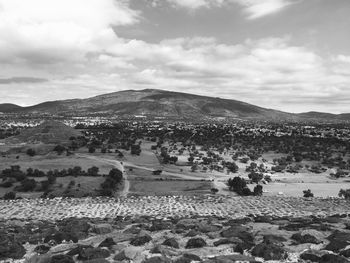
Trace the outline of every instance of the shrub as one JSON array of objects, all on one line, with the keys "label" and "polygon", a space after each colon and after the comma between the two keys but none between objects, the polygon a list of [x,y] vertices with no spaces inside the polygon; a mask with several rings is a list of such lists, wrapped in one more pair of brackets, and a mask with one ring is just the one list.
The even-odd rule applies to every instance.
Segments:
[{"label": "shrub", "polygon": [[261,196],[263,193],[263,187],[260,185],[256,185],[254,188],[253,192],[255,196]]},{"label": "shrub", "polygon": [[28,155],[32,157],[36,155],[36,153],[34,149],[31,148],[27,150],[26,153]]},{"label": "shrub", "polygon": [[338,196],[341,197],[345,198],[346,199],[350,199],[350,189],[341,189],[339,192]]},{"label": "shrub", "polygon": [[12,200],[16,199],[16,193],[14,192],[9,192],[7,193],[3,196],[4,200]]},{"label": "shrub", "polygon": [[308,190],[304,190],[303,193],[303,197],[307,198],[310,197],[314,197],[314,195],[309,188]]}]

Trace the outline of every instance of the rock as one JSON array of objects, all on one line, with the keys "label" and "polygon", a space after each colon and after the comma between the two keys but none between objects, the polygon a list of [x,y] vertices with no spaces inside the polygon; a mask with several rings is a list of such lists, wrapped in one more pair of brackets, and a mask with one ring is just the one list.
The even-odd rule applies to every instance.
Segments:
[{"label": "rock", "polygon": [[109,261],[103,258],[97,258],[99,259],[95,259],[84,261],[84,263],[109,263]]},{"label": "rock", "polygon": [[166,240],[163,242],[164,247],[165,246],[167,246],[175,248],[177,248],[178,250],[179,246],[179,245],[175,238],[170,238]]},{"label": "rock", "polygon": [[251,232],[247,231],[248,228],[244,226],[233,226],[228,229],[221,232],[220,234],[222,237],[229,238],[238,238],[243,241],[242,246],[245,249],[249,249],[254,246],[254,237]]},{"label": "rock", "polygon": [[113,239],[114,238],[106,238],[105,240],[100,243],[98,247],[105,247],[110,248],[114,245],[116,245],[116,244]]},{"label": "rock", "polygon": [[350,261],[344,257],[339,255],[331,254],[326,254],[322,256],[319,262],[320,263],[349,263]]},{"label": "rock", "polygon": [[0,243],[0,260],[8,259],[9,258],[16,259],[20,259],[25,255],[26,251],[24,247],[17,241],[16,241],[14,237],[9,236],[5,234],[1,234]]},{"label": "rock", "polygon": [[308,260],[314,262],[318,262],[320,261],[322,256],[326,254],[328,252],[316,250],[308,250],[304,252],[300,255],[300,258],[304,260]]},{"label": "rock", "polygon": [[231,243],[229,239],[225,238],[226,239],[221,239],[214,242],[213,241],[213,245],[217,247],[218,246],[222,245],[229,244]]},{"label": "rock", "polygon": [[157,231],[167,230],[173,228],[173,224],[171,222],[167,221],[154,221],[153,220],[152,225],[148,230],[152,232]]},{"label": "rock", "polygon": [[107,234],[112,232],[113,231],[113,227],[109,224],[105,223],[106,224],[102,224],[94,225],[93,230],[96,234]]},{"label": "rock", "polygon": [[186,249],[197,248],[201,248],[207,245],[207,244],[204,239],[200,238],[193,238],[189,239],[186,245]]},{"label": "rock", "polygon": [[185,253],[184,252],[183,257],[188,258],[194,261],[201,261],[201,258],[198,256],[194,254],[189,253]]},{"label": "rock", "polygon": [[261,257],[265,259],[266,260],[282,260],[286,259],[288,255],[287,252],[283,249],[284,248],[273,243],[264,243],[264,242],[259,244],[254,247],[251,253],[254,256]]},{"label": "rock", "polygon": [[320,241],[315,237],[309,234],[302,235],[301,233],[295,233],[297,234],[293,234],[291,238],[296,241],[300,244],[309,243],[318,244],[323,243]]},{"label": "rock", "polygon": [[303,228],[308,227],[309,224],[301,223],[292,223],[282,226],[278,227],[281,229],[283,229],[289,231],[298,231]]},{"label": "rock", "polygon": [[59,255],[55,255],[51,257],[50,262],[51,263],[74,263],[74,261],[72,257],[68,255],[61,254]]},{"label": "rock", "polygon": [[338,231],[336,231],[328,237],[327,238],[330,242],[325,248],[325,250],[329,250],[334,252],[338,252],[350,244],[350,233]]},{"label": "rock", "polygon": [[212,261],[216,263],[223,263],[238,262],[242,262],[257,263],[261,263],[261,261],[258,261],[253,257],[237,254],[231,254],[233,255],[228,255],[218,256],[210,259],[210,261]]},{"label": "rock", "polygon": [[264,235],[263,240],[264,243],[273,244],[271,243],[279,244],[283,242],[285,242],[288,240],[282,236],[274,235]]},{"label": "rock", "polygon": [[79,242],[78,241],[78,237],[73,234],[64,232],[56,232],[56,233],[46,236],[44,240],[45,243],[50,243],[48,242],[53,241],[57,244],[58,244],[62,243],[65,239],[65,241],[72,241],[75,243]]},{"label": "rock", "polygon": [[50,247],[45,245],[40,245],[36,247],[35,246],[34,252],[38,253],[39,254],[43,254],[47,253],[50,249]]},{"label": "rock", "polygon": [[165,257],[157,256],[156,257],[152,257],[147,259],[142,262],[143,263],[171,263],[171,260]]},{"label": "rock", "polygon": [[207,223],[200,223],[198,226],[198,231],[202,233],[216,232],[221,230],[222,228],[222,226],[209,224]]},{"label": "rock", "polygon": [[29,258],[25,260],[25,263],[50,263],[51,257],[51,255],[45,254],[41,255],[34,255]]},{"label": "rock", "polygon": [[200,234],[199,233],[197,230],[192,229],[184,236],[187,237],[194,237]]},{"label": "rock", "polygon": [[151,241],[152,239],[152,237],[148,235],[142,235],[144,236],[139,236],[135,238],[130,241],[130,244],[134,246],[141,246]]},{"label": "rock", "polygon": [[59,232],[70,233],[78,238],[76,239],[83,239],[87,237],[88,237],[88,233],[90,228],[90,225],[86,219],[68,218],[58,222]]},{"label": "rock", "polygon": [[143,250],[138,248],[132,247],[128,247],[126,248],[115,256],[114,259],[115,260],[119,261],[128,260],[133,260],[139,255],[140,255]]},{"label": "rock", "polygon": [[340,256],[341,255],[345,257],[350,258],[350,248],[343,250],[340,252]]},{"label": "rock", "polygon": [[75,248],[74,248],[67,253],[67,255],[72,256],[74,256],[80,254],[84,249],[89,248],[93,248],[92,246],[86,245],[80,245],[80,244]]},{"label": "rock", "polygon": [[232,219],[231,219],[224,223],[225,226],[231,226],[240,225],[244,225],[250,222],[252,222],[252,219],[248,217],[244,217],[246,218]]},{"label": "rock", "polygon": [[68,251],[70,251],[75,248],[79,246],[75,243],[68,243],[66,244],[60,244],[50,248],[50,253],[60,253]]},{"label": "rock", "polygon": [[102,258],[106,258],[110,256],[110,252],[108,250],[101,248],[85,248],[80,251],[78,257],[79,260],[88,260]]},{"label": "rock", "polygon": [[254,222],[259,223],[271,223],[273,219],[272,216],[257,216],[254,218]]}]

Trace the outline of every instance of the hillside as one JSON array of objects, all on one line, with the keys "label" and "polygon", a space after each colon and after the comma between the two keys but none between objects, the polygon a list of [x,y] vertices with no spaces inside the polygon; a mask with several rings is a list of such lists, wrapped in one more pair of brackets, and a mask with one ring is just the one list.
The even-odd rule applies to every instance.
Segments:
[{"label": "hillside", "polygon": [[56,144],[60,144],[68,142],[70,137],[76,137],[81,135],[78,131],[60,122],[56,121],[46,121],[38,126],[31,128],[26,129],[22,131],[19,135],[6,139],[6,143],[14,143],[18,144],[23,143],[35,143]]},{"label": "hillside", "polygon": [[139,91],[129,90],[106,94],[90,98],[47,102],[28,107],[14,107],[12,111],[8,110],[5,112],[30,113],[72,114],[97,113],[124,116],[143,115],[165,117],[197,118],[218,117],[245,118],[258,118],[279,119],[292,118],[294,115],[274,110],[263,108],[236,100],[232,100],[202,96],[184,93],[159,90],[148,89]]},{"label": "hillside", "polygon": [[237,100],[217,98],[177,92],[151,89],[139,90],[141,91],[129,90],[111,93],[85,99],[79,99],[56,101],[51,101],[28,107],[22,107],[11,104],[0,104],[0,112],[31,113],[41,113],[56,114],[77,115],[96,114],[126,116],[144,115],[154,117],[177,118],[202,119],[220,117],[246,119],[287,120],[329,119],[344,120],[350,120],[350,114],[345,114],[337,115],[325,113],[312,112],[299,114],[288,113],[260,107]]}]

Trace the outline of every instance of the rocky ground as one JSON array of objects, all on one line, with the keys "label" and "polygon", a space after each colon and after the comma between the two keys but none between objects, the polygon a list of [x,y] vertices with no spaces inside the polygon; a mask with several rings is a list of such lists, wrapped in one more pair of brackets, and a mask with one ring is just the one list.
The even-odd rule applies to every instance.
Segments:
[{"label": "rocky ground", "polygon": [[[92,263],[125,262],[169,263],[206,262],[211,263],[250,262],[318,262],[325,263],[350,262],[350,202],[337,199],[264,199],[237,199],[208,196],[206,197],[174,197],[178,202],[172,203],[173,197],[153,198],[129,198],[124,200],[100,199],[84,199],[26,200],[18,200],[14,202],[1,202],[0,207],[0,262],[59,263],[87,262]],[[85,203],[91,205],[84,208],[96,209],[84,216],[78,208]],[[169,212],[170,207],[178,208],[177,213]],[[112,213],[110,209],[117,204],[119,208]],[[54,203],[58,208],[48,210]],[[140,215],[141,211],[154,213]],[[61,212],[60,216],[55,216],[54,212]],[[120,204],[124,206],[125,210],[120,210]],[[12,214],[10,208],[18,210]],[[310,215],[313,207],[315,214]],[[156,215],[155,211],[164,211]],[[111,213],[103,212],[106,208]],[[180,208],[183,203],[188,206]],[[275,208],[267,206],[275,204]],[[117,214],[115,211],[123,211]]]}]

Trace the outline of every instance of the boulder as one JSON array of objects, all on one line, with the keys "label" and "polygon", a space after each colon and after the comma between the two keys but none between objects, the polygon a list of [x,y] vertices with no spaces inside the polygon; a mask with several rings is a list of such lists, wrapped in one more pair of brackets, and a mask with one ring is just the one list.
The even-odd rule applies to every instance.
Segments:
[{"label": "boulder", "polygon": [[110,263],[109,261],[103,258],[99,258],[97,259],[93,259],[85,261],[83,262],[86,263]]},{"label": "boulder", "polygon": [[288,255],[284,248],[276,244],[272,243],[264,243],[264,242],[255,246],[252,251],[251,254],[254,256],[260,257],[265,259],[266,260],[282,260],[286,259]]},{"label": "boulder", "polygon": [[119,261],[128,260],[134,260],[137,256],[141,254],[142,250],[142,249],[137,248],[133,247],[128,247],[126,248],[115,256],[114,259],[115,260]]},{"label": "boulder", "polygon": [[248,228],[244,226],[233,226],[228,229],[221,232],[220,234],[222,237],[229,238],[240,238],[238,239],[242,240],[242,245],[244,248],[245,249],[249,249],[254,246],[254,237],[252,233],[248,231]]},{"label": "boulder", "polygon": [[343,250],[340,252],[340,256],[341,255],[345,257],[350,258],[350,248]]},{"label": "boulder", "polygon": [[349,263],[350,261],[344,257],[339,255],[333,254],[326,254],[322,256],[319,262],[320,263]]},{"label": "boulder", "polygon": [[39,254],[43,254],[47,253],[50,249],[50,247],[45,245],[37,245],[39,246],[35,247],[34,252],[38,253]]},{"label": "boulder", "polygon": [[315,244],[319,244],[322,243],[322,242],[312,235],[308,234],[303,235],[300,233],[295,233],[297,234],[293,234],[291,238],[296,241],[300,244],[309,243]]},{"label": "boulder", "polygon": [[70,233],[75,236],[79,239],[83,239],[88,237],[89,229],[90,229],[90,225],[86,219],[68,218],[58,222],[58,227],[60,232],[69,233]]},{"label": "boulder", "polygon": [[134,246],[141,246],[151,241],[152,239],[152,237],[148,235],[142,235],[144,236],[139,236],[135,238],[130,241],[130,244]]},{"label": "boulder", "polygon": [[219,256],[209,259],[211,262],[220,263],[228,263],[233,262],[231,263],[238,262],[242,262],[257,263],[261,263],[261,261],[258,261],[253,257],[237,254],[233,254],[231,255],[225,255]]},{"label": "boulder", "polygon": [[110,256],[110,252],[108,250],[101,248],[85,248],[80,251],[78,257],[79,260],[88,260],[102,258],[106,258]]},{"label": "boulder", "polygon": [[300,258],[304,260],[308,260],[312,262],[318,262],[320,261],[322,256],[328,253],[324,251],[314,250],[308,250],[304,252],[300,255]]},{"label": "boulder", "polygon": [[63,242],[64,240],[67,241],[72,241],[75,243],[79,242],[78,241],[78,237],[71,233],[63,232],[57,232],[46,236],[44,240],[45,243],[50,243],[48,242],[53,241],[56,243],[54,244],[59,244]]},{"label": "boulder", "polygon": [[190,239],[189,239],[186,245],[186,249],[197,248],[201,248],[207,245],[207,244],[203,238],[192,238]]},{"label": "boulder", "polygon": [[329,250],[334,252],[338,252],[342,249],[343,249],[350,244],[350,233],[346,232],[336,231],[328,237],[327,238],[330,242],[325,248],[325,250]]},{"label": "boulder", "polygon": [[113,231],[113,227],[109,224],[105,223],[104,224],[100,224],[94,225],[93,230],[96,234],[107,234],[112,232]]},{"label": "boulder", "polygon": [[79,244],[78,246],[70,250],[67,254],[67,255],[72,256],[79,255],[84,249],[89,248],[93,248],[92,246],[88,245],[81,245]]},{"label": "boulder", "polygon": [[2,260],[10,258],[15,259],[20,259],[25,255],[26,251],[22,244],[16,240],[13,236],[9,236],[5,234],[1,234],[0,243],[0,260]]},{"label": "boulder", "polygon": [[157,257],[152,257],[147,259],[142,262],[143,263],[171,263],[171,260],[165,257],[159,256],[155,256]]},{"label": "boulder", "polygon": [[116,242],[114,242],[113,238],[106,238],[105,240],[100,243],[98,247],[105,247],[110,248],[114,245],[116,245]]},{"label": "boulder", "polygon": [[164,247],[165,246],[167,246],[175,248],[177,248],[178,250],[179,246],[179,245],[175,238],[170,238],[166,240],[163,242]]},{"label": "boulder", "polygon": [[153,221],[152,224],[152,226],[147,229],[152,232],[157,231],[167,230],[172,228],[173,226],[173,224],[171,222],[167,221]]},{"label": "boulder", "polygon": [[55,255],[51,257],[50,262],[51,263],[74,263],[74,261],[72,257],[68,255],[61,254],[59,255]]}]

